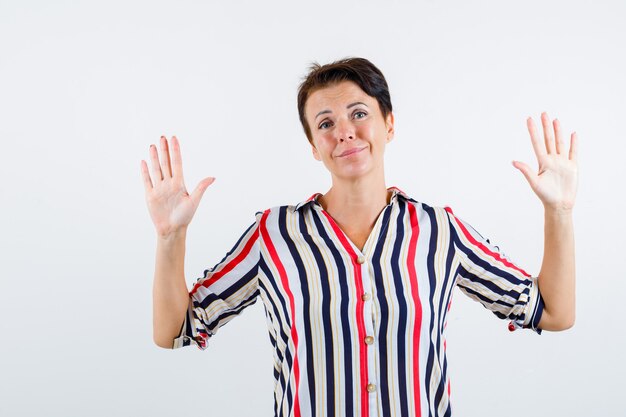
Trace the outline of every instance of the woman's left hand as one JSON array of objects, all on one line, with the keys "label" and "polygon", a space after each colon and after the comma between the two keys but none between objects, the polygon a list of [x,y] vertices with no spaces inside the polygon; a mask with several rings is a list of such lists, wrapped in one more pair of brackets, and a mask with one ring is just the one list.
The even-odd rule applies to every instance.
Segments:
[{"label": "woman's left hand", "polygon": [[513,166],[522,172],[532,189],[542,202],[545,208],[560,211],[571,211],[574,205],[578,181],[577,146],[577,136],[575,132],[571,134],[569,152],[567,152],[558,120],[554,119],[551,126],[549,117],[545,112],[541,115],[544,137],[543,142],[537,134],[532,117],[527,118],[527,125],[538,163],[538,171],[536,175],[527,164],[519,161],[513,161]]}]

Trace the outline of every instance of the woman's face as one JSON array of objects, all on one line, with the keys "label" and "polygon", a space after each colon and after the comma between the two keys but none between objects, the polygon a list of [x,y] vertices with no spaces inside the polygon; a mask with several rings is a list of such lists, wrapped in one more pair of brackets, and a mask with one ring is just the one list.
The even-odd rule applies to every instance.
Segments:
[{"label": "woman's face", "polygon": [[316,159],[323,162],[334,178],[343,179],[356,179],[369,175],[384,175],[383,166],[383,156],[386,143],[393,139],[393,116],[390,112],[384,119],[376,99],[366,94],[356,83],[349,81],[342,82],[313,92],[309,97],[305,106],[305,115],[311,129],[313,154]]}]

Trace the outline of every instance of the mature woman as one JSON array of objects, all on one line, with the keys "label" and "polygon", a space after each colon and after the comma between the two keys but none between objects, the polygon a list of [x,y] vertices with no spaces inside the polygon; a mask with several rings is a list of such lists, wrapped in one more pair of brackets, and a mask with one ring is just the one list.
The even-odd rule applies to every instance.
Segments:
[{"label": "mature woman", "polygon": [[275,416],[370,416],[451,415],[444,331],[452,293],[455,286],[503,319],[510,319],[510,328],[529,328],[535,331],[568,329],[574,322],[574,253],[572,212],[577,184],[576,137],[573,133],[568,154],[557,119],[550,124],[547,114],[542,114],[544,141],[540,140],[531,118],[526,121],[540,168],[537,174],[522,162],[514,162],[545,207],[545,249],[542,267],[538,277],[526,273],[448,207],[434,207],[413,199],[396,187],[386,187],[383,158],[386,145],[394,138],[394,118],[387,84],[382,73],[366,59],[350,58],[322,66],[314,65],[298,91],[299,116],[315,157],[323,163],[332,177],[332,186],[325,194],[317,193],[298,204],[275,207],[259,213],[226,257],[202,276],[189,293],[183,273],[186,230],[206,188],[214,178],[206,178],[188,195],[183,180],[179,140],[161,137],[161,159],[154,144],[150,147],[151,173],[143,160],[141,166],[149,210],[158,233],[154,290],[154,341],[160,347],[175,348],[194,344],[204,350],[211,335],[260,297],[265,307],[270,338],[274,347]]}]

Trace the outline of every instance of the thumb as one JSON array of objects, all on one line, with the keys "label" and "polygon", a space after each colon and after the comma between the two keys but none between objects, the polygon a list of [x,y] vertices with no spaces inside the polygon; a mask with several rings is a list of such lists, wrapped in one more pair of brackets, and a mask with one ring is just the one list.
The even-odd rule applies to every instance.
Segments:
[{"label": "thumb", "polygon": [[518,161],[512,161],[512,165],[520,171],[522,172],[528,182],[531,186],[531,188],[534,184],[534,180],[531,168],[526,164],[522,162]]},{"label": "thumb", "polygon": [[207,188],[214,182],[215,178],[213,177],[207,177],[198,183],[198,184],[190,196],[191,200],[196,208],[198,206],[203,195]]}]

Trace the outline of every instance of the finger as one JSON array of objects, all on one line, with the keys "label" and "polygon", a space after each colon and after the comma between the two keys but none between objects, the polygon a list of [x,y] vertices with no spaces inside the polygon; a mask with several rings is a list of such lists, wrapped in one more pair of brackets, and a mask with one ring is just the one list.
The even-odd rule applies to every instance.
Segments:
[{"label": "finger", "polygon": [[168,141],[163,135],[160,140],[161,142],[162,158],[162,172],[165,178],[172,178],[171,165]]},{"label": "finger", "polygon": [[141,160],[141,172],[145,189],[146,192],[150,191],[153,187],[152,182],[149,175],[147,163],[143,160]]},{"label": "finger", "polygon": [[534,183],[534,179],[535,173],[534,175],[530,167],[526,164],[522,162],[518,161],[512,161],[513,166],[522,172],[522,173],[531,186],[532,187]]},{"label": "finger", "polygon": [[555,135],[555,147],[557,154],[559,154],[563,153],[565,146],[563,139],[562,134],[560,123],[557,118],[553,120],[553,124]]},{"label": "finger", "polygon": [[569,159],[575,162],[577,162],[578,150],[578,137],[576,132],[572,132],[570,142]]},{"label": "finger", "polygon": [[152,177],[154,184],[158,184],[159,180],[163,180],[163,176],[161,171],[161,167],[159,162],[158,153],[155,145],[151,143],[150,147],[151,167]]},{"label": "finger", "polygon": [[553,154],[556,152],[554,143],[554,139],[549,118],[546,112],[542,112],[541,118],[544,136],[546,150],[548,154]]},{"label": "finger", "polygon": [[208,187],[210,185],[214,182],[215,178],[213,177],[207,177],[198,184],[190,196],[191,200],[196,208],[199,204],[201,199],[204,193]]},{"label": "finger", "polygon": [[527,127],[531,138],[531,142],[536,155],[538,160],[539,159],[546,154],[545,146],[543,145],[538,136],[534,122],[532,118],[528,116],[527,121]]},{"label": "finger", "polygon": [[172,178],[180,178],[182,179],[183,175],[182,164],[182,159],[180,149],[180,145],[178,140],[176,136],[172,136],[171,147],[172,155],[171,153],[172,160],[171,158],[172,167],[171,165],[172,171]]}]

